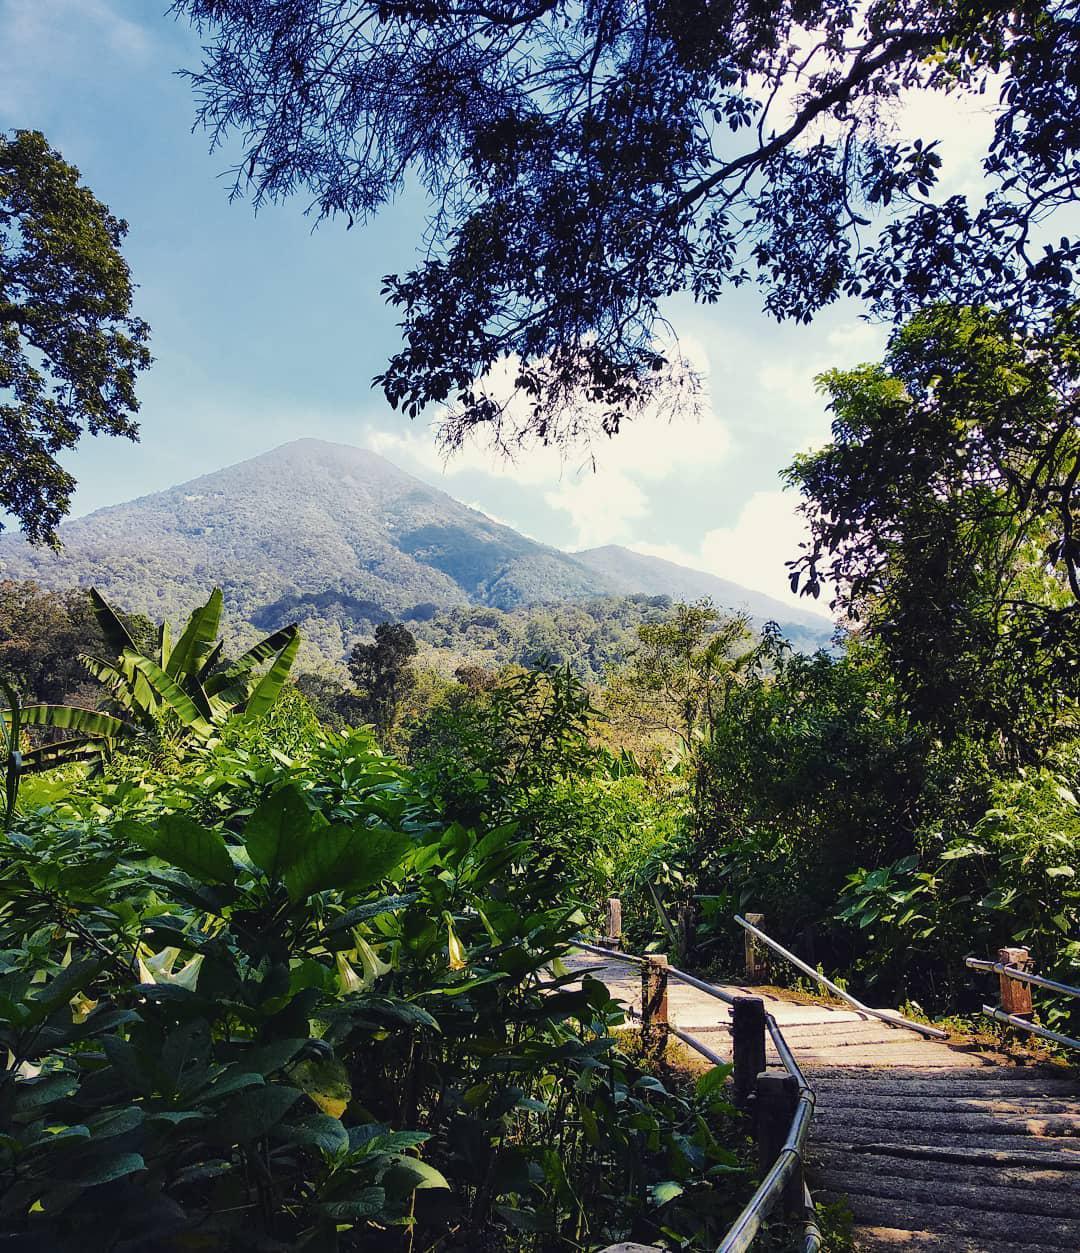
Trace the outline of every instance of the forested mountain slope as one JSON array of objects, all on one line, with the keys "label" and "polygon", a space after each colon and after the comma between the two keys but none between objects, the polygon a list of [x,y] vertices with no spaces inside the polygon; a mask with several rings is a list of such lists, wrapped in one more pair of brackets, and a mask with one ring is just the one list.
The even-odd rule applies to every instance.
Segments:
[{"label": "forested mountain slope", "polygon": [[[637,587],[631,562],[613,563],[607,572],[594,553],[578,558],[529,539],[403,471],[373,452],[306,438],[169,489],[96,512],[62,525],[63,552],[34,549],[17,536],[0,537],[0,577],[35,580],[52,589],[94,584],[113,602],[155,618],[178,618],[203,599],[209,586],[222,585],[228,613],[236,629],[268,630],[288,621],[300,621],[308,640],[329,658],[338,659],[354,640],[388,618],[427,623],[452,609],[479,606],[508,610],[630,592],[681,596],[699,580],[702,596],[711,577],[634,555],[651,585]],[[720,608],[749,604],[755,593],[712,579],[721,591]],[[814,618],[812,645],[828,639],[829,623]],[[785,612],[784,625],[806,626],[798,609]]]}]

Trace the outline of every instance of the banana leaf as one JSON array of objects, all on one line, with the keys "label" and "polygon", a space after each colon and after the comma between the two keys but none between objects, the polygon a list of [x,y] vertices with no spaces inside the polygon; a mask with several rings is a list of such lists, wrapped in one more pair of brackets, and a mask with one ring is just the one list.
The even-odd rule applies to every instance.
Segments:
[{"label": "banana leaf", "polygon": [[167,674],[173,679],[191,674],[197,674],[218,633],[223,605],[223,595],[220,588],[214,588],[206,603],[193,612],[182,634],[172,651],[166,669]]},{"label": "banana leaf", "polygon": [[184,692],[174,679],[152,660],[140,654],[126,651],[121,658],[122,665],[142,676],[153,690],[163,706],[172,711],[183,725],[202,738],[209,738],[213,733],[213,727],[188,694]]},{"label": "banana leaf", "polygon": [[[155,715],[158,703],[143,676],[135,676],[134,672],[125,673],[117,667],[82,653],[79,659],[89,674],[107,686],[113,699],[145,727],[152,730],[155,724]],[[135,677],[139,678],[139,684],[134,683]]]},{"label": "banana leaf", "polygon": [[222,672],[207,679],[205,686],[208,695],[212,696],[221,692],[227,687],[234,687],[236,680],[248,674],[253,668],[277,655],[300,632],[297,624],[292,624],[264,638],[226,667]]},{"label": "banana leaf", "polygon": [[96,589],[91,586],[89,594],[93,611],[107,643],[115,652],[120,653],[127,649],[135,650],[136,646],[127,629],[115,612]]},{"label": "banana leaf", "polygon": [[115,738],[131,732],[132,728],[121,720],[111,715],[80,707],[62,705],[39,704],[22,707],[22,722],[28,726],[46,726],[75,731],[96,738]]},{"label": "banana leaf", "polygon": [[172,651],[171,628],[167,619],[163,619],[159,628],[158,639],[158,648],[159,652],[158,663],[164,668],[168,667]]},{"label": "banana leaf", "polygon": [[23,757],[23,767],[26,772],[48,770],[57,766],[80,762],[101,760],[106,752],[107,740],[88,741],[84,739],[70,739],[29,750]]},{"label": "banana leaf", "polygon": [[253,717],[258,717],[266,713],[272,706],[287,679],[299,648],[300,638],[298,630],[294,630],[292,636],[279,653],[269,669],[261,679],[248,700],[246,712]]},{"label": "banana leaf", "polygon": [[213,669],[219,662],[224,646],[223,641],[219,641],[199,669],[197,677],[200,683],[204,684]]},{"label": "banana leaf", "polygon": [[10,706],[0,718],[0,729],[3,733],[4,741],[5,804],[4,825],[6,830],[10,825],[14,815],[24,764],[19,750],[21,737],[21,703],[17,691],[4,679],[0,677],[0,685]]},{"label": "banana leaf", "polygon": [[21,702],[17,692],[5,679],[0,678],[0,688],[3,692],[8,703],[8,708],[0,719],[0,729],[3,735],[3,745],[5,754],[16,752],[19,746],[21,733]]}]

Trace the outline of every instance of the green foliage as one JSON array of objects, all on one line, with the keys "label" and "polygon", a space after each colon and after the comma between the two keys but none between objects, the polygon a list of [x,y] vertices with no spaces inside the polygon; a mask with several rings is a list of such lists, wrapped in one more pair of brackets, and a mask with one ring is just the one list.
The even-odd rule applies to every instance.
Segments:
[{"label": "green foliage", "polygon": [[[115,664],[87,657],[82,660],[91,674],[106,685],[113,699],[147,731],[172,730],[204,740],[237,712],[258,719],[270,710],[286,682],[299,646],[299,630],[294,624],[264,638],[231,663],[221,662],[223,644],[216,641],[223,605],[222,591],[215,587],[205,604],[194,611],[174,646],[167,621],[161,625],[154,657],[140,653],[120,618],[97,591],[91,588],[92,607],[106,640],[120,653]],[[269,660],[269,666],[263,674],[256,673],[256,667]]]},{"label": "green foliage", "polygon": [[[550,966],[583,921],[566,901],[568,874],[512,826],[470,828],[444,818],[412,775],[380,753],[366,731],[343,737],[311,729],[310,711],[298,694],[260,719],[231,723],[223,737],[150,762],[131,753],[60,799],[22,813],[8,838],[0,871],[0,1048],[11,1052],[0,1077],[0,1208],[7,1233],[49,1250],[208,1249],[482,1247],[533,1249],[634,1238],[715,1241],[738,1203],[738,1160],[724,1141],[729,1113],[717,1084],[676,1091],[619,1054],[607,1029],[621,1017],[601,984],[553,975]],[[543,698],[533,709],[547,741],[559,740]],[[541,787],[538,761],[521,766],[530,790]],[[295,756],[278,748],[292,736],[303,740]]]},{"label": "green foliage", "polygon": [[371,723],[382,740],[393,730],[403,699],[416,687],[417,678],[411,662],[418,651],[415,637],[402,623],[382,623],[376,629],[373,644],[357,643],[351,652],[348,664],[350,672],[358,688],[356,707],[360,720]]},{"label": "green foliage", "polygon": [[58,463],[57,454],[75,446],[83,432],[136,438],[136,375],[150,365],[148,325],[131,315],[133,284],[120,249],[128,224],[115,217],[80,181],[79,171],[64,161],[38,131],[16,130],[10,138],[0,134],[0,445],[0,509],[16,518],[31,542],[60,546],[56,527],[68,510],[75,479]]},{"label": "green foliage", "polygon": [[1014,760],[1031,761],[1056,740],[1062,710],[1076,702],[1080,541],[1074,534],[1072,493],[1080,465],[1073,409],[1080,351],[1074,328],[1067,318],[1042,338],[1022,337],[999,313],[936,306],[895,332],[884,363],[821,376],[834,415],[832,444],[798,459],[787,476],[803,493],[814,542],[794,565],[792,580],[817,593],[825,577],[837,585],[840,605],[882,644],[902,701],[915,720],[946,740],[965,735],[998,735]]}]

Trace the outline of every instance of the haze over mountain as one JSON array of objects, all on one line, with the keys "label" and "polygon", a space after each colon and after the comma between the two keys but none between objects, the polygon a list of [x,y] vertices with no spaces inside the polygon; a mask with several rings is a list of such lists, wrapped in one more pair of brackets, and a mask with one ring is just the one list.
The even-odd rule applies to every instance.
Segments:
[{"label": "haze over mountain", "polygon": [[693,600],[707,595],[721,608],[746,608],[759,623],[774,617],[802,648],[826,642],[832,625],[825,619],[707,574],[612,546],[571,555],[533,541],[403,471],[371,451],[304,438],[172,488],[69,521],[62,526],[63,552],[34,549],[15,534],[0,537],[0,577],[32,578],[50,589],[93,584],[118,605],[156,618],[178,618],[219,584],[233,620],[264,631],[296,619],[311,642],[330,658],[340,657],[356,638],[388,618],[423,622],[453,607],[480,605],[506,609],[635,592]]}]

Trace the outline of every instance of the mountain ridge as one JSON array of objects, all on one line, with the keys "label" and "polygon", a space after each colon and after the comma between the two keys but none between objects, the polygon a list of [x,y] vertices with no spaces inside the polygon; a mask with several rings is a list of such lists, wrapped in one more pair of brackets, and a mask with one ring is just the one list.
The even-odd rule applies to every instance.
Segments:
[{"label": "mountain ridge", "polygon": [[452,608],[481,605],[502,609],[633,593],[691,599],[732,592],[725,609],[746,606],[759,622],[767,617],[825,641],[831,623],[714,576],[611,546],[573,555],[526,537],[368,450],[306,437],[179,484],[66,521],[59,532],[65,548],[58,554],[31,548],[19,535],[0,535],[0,577],[29,578],[54,589],[93,583],[115,603],[157,619],[181,617],[216,583],[223,588],[228,611],[253,631],[297,619],[321,653],[339,658],[356,638],[388,618],[423,621]]}]

